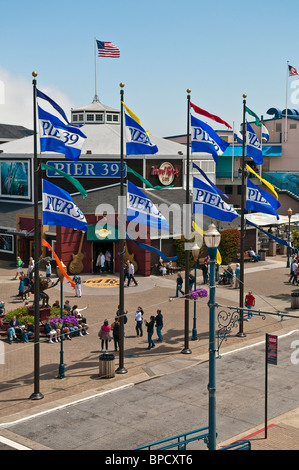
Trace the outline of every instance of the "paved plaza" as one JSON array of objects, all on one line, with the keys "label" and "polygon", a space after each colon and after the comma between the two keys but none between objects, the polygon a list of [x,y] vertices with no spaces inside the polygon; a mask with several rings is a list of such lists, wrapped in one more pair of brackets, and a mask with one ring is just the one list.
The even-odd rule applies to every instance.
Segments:
[{"label": "paved plaza", "polygon": [[[35,401],[28,399],[33,392],[34,343],[14,343],[10,345],[6,340],[1,340],[4,350],[4,364],[0,364],[1,375],[0,426],[40,413],[53,408],[129,384],[142,382],[158,376],[168,375],[207,361],[208,357],[209,313],[206,298],[199,299],[196,304],[197,330],[199,339],[195,341],[190,340],[189,346],[192,351],[191,355],[181,354],[184,347],[184,301],[182,297],[173,299],[175,292],[175,275],[163,276],[137,277],[138,285],[125,288],[125,308],[128,312],[128,321],[125,327],[125,352],[124,365],[127,370],[127,374],[117,374],[112,378],[107,379],[99,377],[99,359],[101,348],[98,333],[101,325],[106,317],[112,324],[118,306],[119,292],[117,284],[117,276],[88,274],[82,276],[83,282],[81,298],[76,298],[73,289],[65,282],[64,287],[64,299],[69,299],[71,305],[77,304],[79,308],[88,307],[85,311],[89,327],[87,336],[74,338],[64,342],[64,358],[66,379],[57,379],[60,354],[60,344],[50,344],[42,339],[40,347],[40,391],[45,397],[41,400]],[[256,298],[256,309],[272,313],[282,311],[291,316],[282,318],[275,315],[255,316],[248,322],[244,322],[245,338],[237,337],[237,327],[228,339],[222,343],[220,353],[240,348],[264,340],[266,333],[281,335],[299,328],[299,310],[291,309],[291,293],[299,290],[297,286],[288,284],[289,270],[286,266],[286,256],[277,256],[262,262],[245,264],[245,292],[252,290]],[[135,311],[139,305],[144,309],[144,320],[156,314],[157,309],[161,309],[164,318],[163,343],[156,342],[155,349],[147,350],[147,336],[145,326],[143,336],[137,338],[135,328]],[[14,280],[15,270],[13,266],[0,261],[0,300],[5,302],[6,312],[23,304],[16,298],[18,281]],[[284,435],[289,434],[299,440],[299,413],[295,410],[286,417],[278,417],[275,422],[276,426],[270,428],[267,443],[255,439],[255,445],[275,446],[279,429],[283,429]],[[218,286],[216,292],[216,302],[225,306],[239,305],[239,290],[226,286]],[[51,305],[60,297],[59,287],[48,290]],[[190,300],[190,338],[193,324],[194,302]],[[202,284],[202,274],[199,270],[197,286],[208,288]],[[115,367],[118,368],[118,352],[115,352]],[[248,431],[247,435],[256,433],[258,429]],[[111,341],[109,346],[112,352],[114,347]],[[157,339],[156,332],[153,340]]]}]

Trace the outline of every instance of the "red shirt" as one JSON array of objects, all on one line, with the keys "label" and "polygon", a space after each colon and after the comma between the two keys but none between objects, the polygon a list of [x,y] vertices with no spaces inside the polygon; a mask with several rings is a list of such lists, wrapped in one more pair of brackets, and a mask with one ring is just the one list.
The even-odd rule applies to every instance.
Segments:
[{"label": "red shirt", "polygon": [[255,298],[252,294],[251,297],[248,293],[245,298],[246,307],[247,306],[254,306]]}]

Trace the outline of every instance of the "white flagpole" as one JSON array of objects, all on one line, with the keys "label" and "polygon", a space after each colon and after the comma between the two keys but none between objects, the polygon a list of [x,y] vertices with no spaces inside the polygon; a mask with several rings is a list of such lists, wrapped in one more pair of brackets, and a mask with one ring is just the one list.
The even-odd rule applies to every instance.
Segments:
[{"label": "white flagpole", "polygon": [[95,65],[95,94],[93,102],[99,102],[99,100],[97,92],[97,47],[96,38],[94,38],[94,43]]},{"label": "white flagpole", "polygon": [[286,112],[285,119],[285,137],[284,141],[286,142],[287,140],[287,136],[288,132],[287,127],[288,103],[288,85],[289,67],[289,61],[287,61],[287,69],[286,86],[286,105],[285,114]]},{"label": "white flagpole", "polygon": [[234,177],[234,143],[235,137],[234,139],[235,124],[233,120],[233,136],[232,153],[232,173],[231,178],[233,183]]}]

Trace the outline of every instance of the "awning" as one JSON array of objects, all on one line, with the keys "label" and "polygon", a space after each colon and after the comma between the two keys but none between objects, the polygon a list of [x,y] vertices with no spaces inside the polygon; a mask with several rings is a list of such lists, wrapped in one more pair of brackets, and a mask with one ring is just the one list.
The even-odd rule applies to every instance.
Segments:
[{"label": "awning", "polygon": [[94,225],[90,225],[88,226],[87,237],[87,241],[93,242],[108,241],[119,241],[118,228],[113,225],[109,225],[107,224],[103,225],[99,224],[100,225],[96,224]]},{"label": "awning", "polygon": [[[278,220],[274,215],[270,215],[263,213],[257,213],[259,212],[255,213],[245,214],[245,218],[257,225],[260,226],[279,225],[284,224],[288,224],[289,221],[288,216],[282,216],[280,215]],[[299,223],[299,214],[296,214],[292,215],[291,220],[290,219],[291,224],[298,223]]]}]

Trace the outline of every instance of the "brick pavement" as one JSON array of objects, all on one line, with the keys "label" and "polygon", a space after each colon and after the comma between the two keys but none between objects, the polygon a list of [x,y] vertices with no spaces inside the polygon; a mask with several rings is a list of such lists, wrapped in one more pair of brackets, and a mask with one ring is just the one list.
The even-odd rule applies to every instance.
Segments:
[{"label": "brick pavement", "polygon": [[[62,380],[57,379],[59,359],[59,345],[40,342],[41,369],[40,391],[44,394],[43,400],[33,401],[28,399],[33,391],[33,344],[8,344],[2,341],[5,346],[5,365],[0,365],[1,375],[0,424],[10,422],[54,407],[67,402],[82,398],[129,383],[136,383],[148,379],[154,374],[168,374],[206,360],[208,356],[208,312],[207,299],[200,299],[197,303],[197,329],[199,336],[199,341],[190,341],[189,345],[193,353],[189,355],[181,354],[184,344],[184,300],[181,298],[168,301],[175,293],[175,276],[151,276],[147,278],[138,278],[138,286],[125,288],[125,307],[128,311],[128,322],[125,326],[125,366],[129,372],[107,379],[99,378],[99,364],[100,346],[97,334],[102,321],[106,318],[112,323],[118,304],[118,287],[97,288],[83,285],[81,299],[76,298],[70,286],[64,285],[65,298],[69,299],[71,304],[78,304],[79,308],[87,307],[86,314],[89,326],[89,335],[64,342],[64,359],[66,370],[66,378]],[[256,309],[271,311],[278,309],[299,317],[299,311],[290,309],[290,293],[299,289],[287,283],[289,270],[285,267],[287,258],[278,256],[259,263],[245,263],[245,291],[252,289],[256,298]],[[274,316],[268,316],[265,320],[255,316],[251,322],[243,324],[246,338],[235,337],[236,330],[232,335],[221,347],[221,352],[234,349],[264,339],[265,333],[280,334],[298,328],[297,318],[281,320]],[[145,320],[160,307],[164,316],[163,343],[157,343],[153,350],[147,351],[146,333],[141,339],[136,337],[134,316],[135,310],[140,304],[143,308]],[[22,304],[14,297],[17,290],[18,281],[13,279],[16,270],[7,263],[0,262],[0,300],[5,301],[7,311]],[[299,419],[291,423],[288,415],[286,423],[283,416],[268,432],[267,444],[256,438],[252,440],[254,446],[263,445],[272,446],[273,450],[282,442],[275,436],[279,435],[279,429],[283,429],[284,435],[299,436]],[[239,291],[226,286],[218,286],[216,295],[217,303],[225,305],[238,305]],[[59,297],[60,289],[56,287],[48,291],[51,305]],[[83,280],[99,279],[100,275],[82,275]],[[193,302],[190,302],[190,332],[192,328]],[[115,366],[118,367],[118,353],[115,353]],[[201,287],[202,276],[200,272],[198,283]],[[237,440],[241,436],[234,436],[231,440]],[[249,430],[246,436],[256,431]],[[295,436],[291,441],[295,444]]]}]

